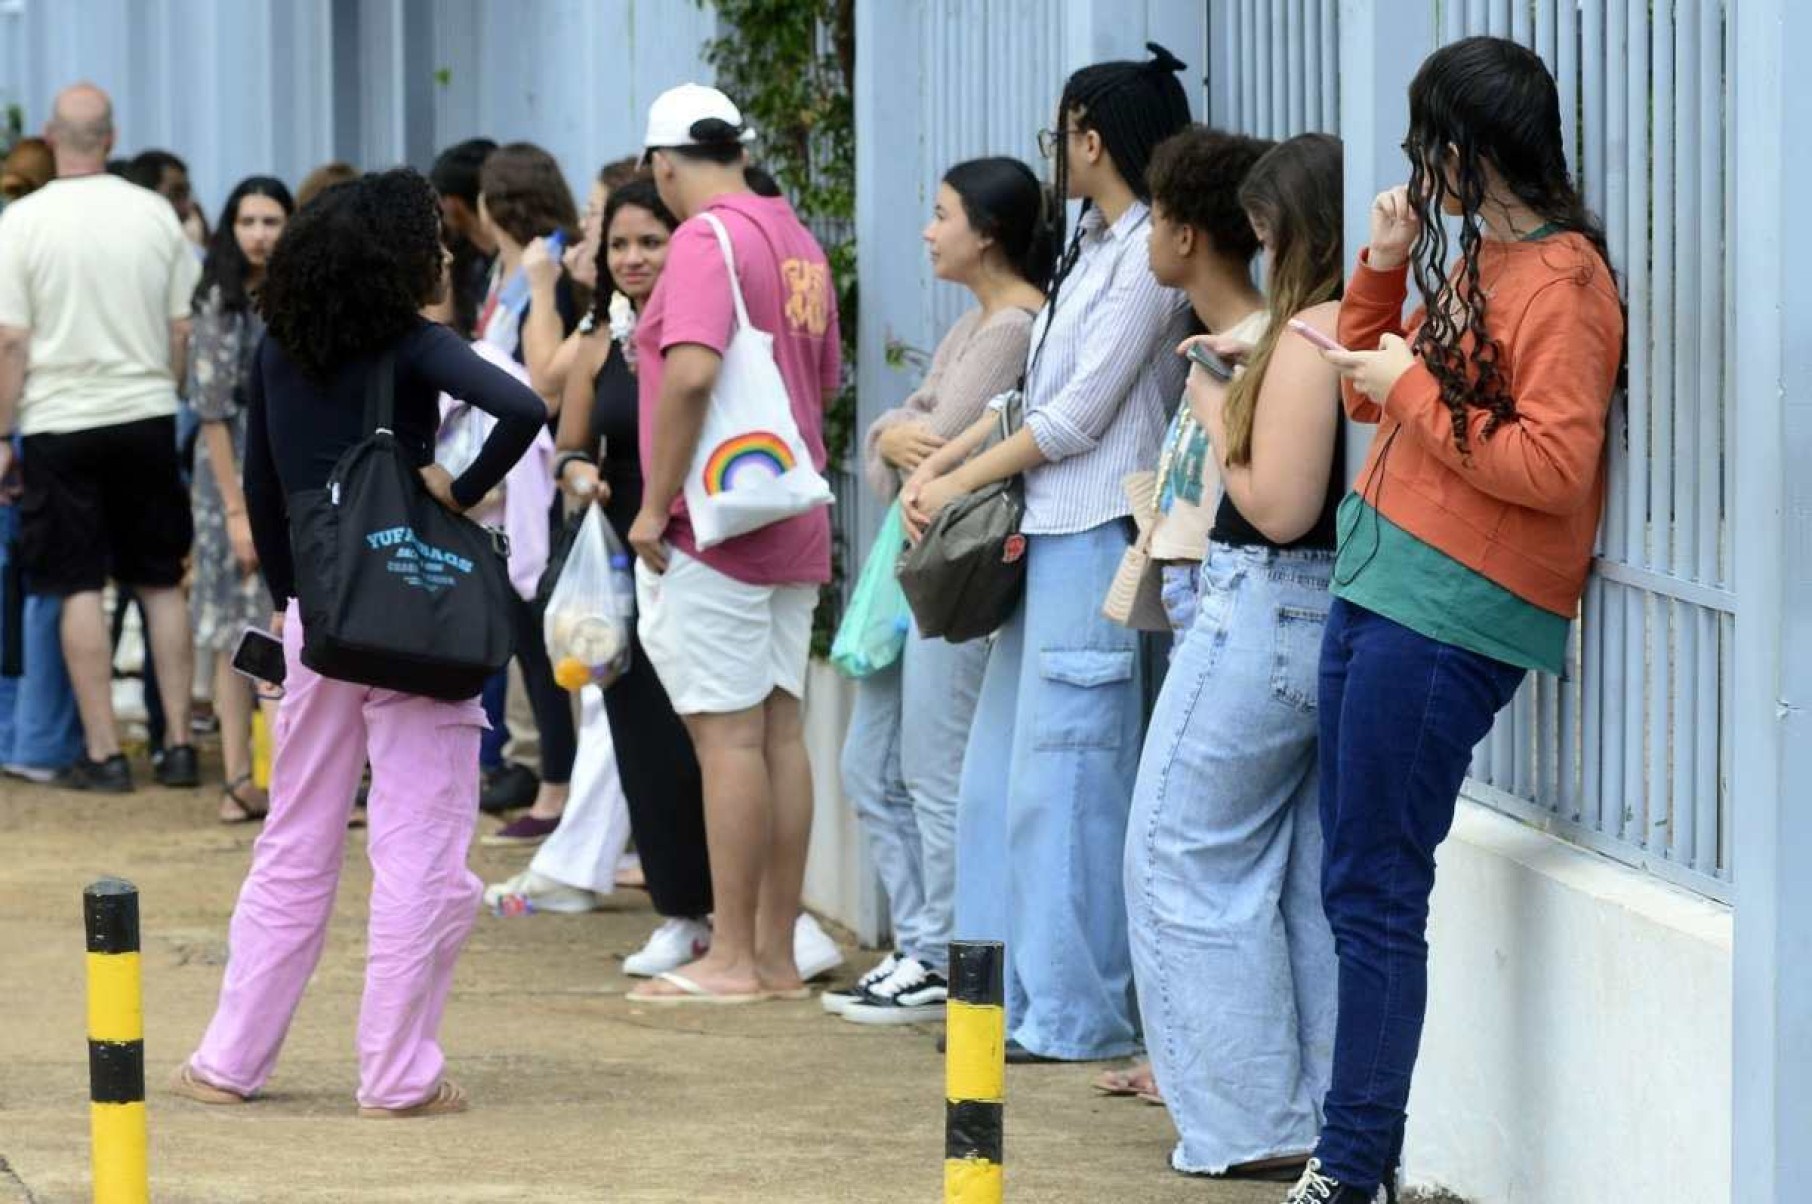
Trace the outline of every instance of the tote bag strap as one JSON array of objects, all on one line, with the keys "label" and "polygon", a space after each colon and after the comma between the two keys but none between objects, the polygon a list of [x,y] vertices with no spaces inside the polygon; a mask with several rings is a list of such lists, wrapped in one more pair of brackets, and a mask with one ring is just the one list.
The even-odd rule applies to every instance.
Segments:
[{"label": "tote bag strap", "polygon": [[714,213],[706,212],[699,215],[713,230],[726,264],[739,329],[753,330],[737,274],[733,246],[725,227]]},{"label": "tote bag strap", "polygon": [[366,383],[364,425],[367,435],[383,430],[394,434],[394,389],[395,349],[387,349],[378,358]]}]

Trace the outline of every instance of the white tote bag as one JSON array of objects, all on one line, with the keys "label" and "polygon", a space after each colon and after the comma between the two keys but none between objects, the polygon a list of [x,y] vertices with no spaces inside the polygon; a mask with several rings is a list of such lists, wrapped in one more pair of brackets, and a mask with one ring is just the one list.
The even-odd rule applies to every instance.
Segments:
[{"label": "white tote bag", "polygon": [[816,469],[796,423],[784,380],[773,358],[773,336],[753,327],[737,277],[732,245],[724,226],[714,214],[700,215],[712,227],[724,256],[735,306],[736,328],[725,353],[683,492],[697,545],[705,549],[833,502],[831,489]]}]

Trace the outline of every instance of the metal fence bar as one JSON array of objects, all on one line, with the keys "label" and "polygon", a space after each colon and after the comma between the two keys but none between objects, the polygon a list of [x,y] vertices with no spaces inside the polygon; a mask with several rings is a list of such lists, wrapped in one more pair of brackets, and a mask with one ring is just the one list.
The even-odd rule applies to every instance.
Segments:
[{"label": "metal fence bar", "polygon": [[1282,0],[1285,35],[1286,66],[1284,73],[1285,115],[1286,133],[1291,136],[1304,130],[1304,80],[1303,59],[1309,48],[1304,44],[1301,0]]},{"label": "metal fence bar", "polygon": [[1287,22],[1285,10],[1274,1],[1268,4],[1270,36],[1269,77],[1270,102],[1267,136],[1279,140],[1288,137],[1293,132],[1287,128],[1288,118],[1288,53]]},{"label": "metal fence bar", "polygon": [[[1722,425],[1720,389],[1723,376],[1724,251],[1721,238],[1712,236],[1724,228],[1723,13],[1719,0],[1702,0],[1697,35],[1700,118],[1699,204],[1705,227],[1699,245],[1698,455],[1700,462],[1695,510],[1699,522],[1696,576],[1701,583],[1720,582],[1724,513],[1720,505],[1726,432]],[[1716,827],[1723,800],[1719,771],[1720,724],[1715,683],[1719,669],[1720,622],[1718,614],[1701,609],[1694,615],[1697,624],[1693,732],[1695,770],[1691,805],[1695,811],[1695,842],[1684,853],[1697,871],[1716,872]]]},{"label": "metal fence bar", "polygon": [[[1697,23],[1693,15],[1701,0],[1679,0],[1674,16],[1674,181],[1677,209],[1674,225],[1675,265],[1673,307],[1679,342],[1673,345],[1676,468],[1671,514],[1671,563],[1687,574],[1696,562],[1698,528],[1695,514],[1700,488],[1701,455],[1697,443],[1696,416],[1700,407],[1696,347],[1702,322],[1692,320],[1699,299],[1700,245],[1703,234],[1698,182],[1701,166],[1697,64]],[[1694,791],[1697,744],[1691,733],[1695,709],[1698,627],[1696,612],[1671,601],[1667,604],[1673,641],[1666,746],[1671,763],[1670,810],[1674,825],[1669,851],[1675,859],[1690,862],[1696,843],[1697,806]]]},{"label": "metal fence bar", "polygon": [[[1534,32],[1533,28],[1535,0],[1510,0],[1512,7],[1510,37],[1525,45],[1534,45]],[[1537,46],[1537,53],[1541,52]]]}]

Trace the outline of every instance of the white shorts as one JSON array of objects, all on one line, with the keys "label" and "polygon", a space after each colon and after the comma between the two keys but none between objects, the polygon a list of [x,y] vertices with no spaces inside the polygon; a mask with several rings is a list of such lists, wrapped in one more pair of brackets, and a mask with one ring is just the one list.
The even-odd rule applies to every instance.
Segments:
[{"label": "white shorts", "polygon": [[670,547],[667,572],[656,575],[638,560],[636,571],[639,639],[678,714],[729,714],[761,705],[776,688],[802,699],[819,585],[753,585],[736,580]]}]

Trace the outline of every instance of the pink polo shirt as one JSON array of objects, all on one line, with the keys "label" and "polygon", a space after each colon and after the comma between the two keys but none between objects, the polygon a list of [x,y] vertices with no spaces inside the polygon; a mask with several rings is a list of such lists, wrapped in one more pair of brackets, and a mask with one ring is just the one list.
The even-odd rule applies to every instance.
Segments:
[{"label": "pink polo shirt", "polygon": [[[707,205],[728,230],[747,308],[755,328],[774,336],[774,355],[791,400],[794,417],[816,467],[823,472],[827,459],[823,441],[823,409],[842,383],[836,294],[824,252],[784,199],[734,193]],[[723,354],[736,326],[734,304],[722,252],[710,225],[696,216],[682,223],[672,238],[663,272],[636,325],[640,449],[645,475],[650,467],[657,408],[664,376],[664,353],[681,344],[697,344]],[[674,500],[667,538],[671,545],[731,578],[757,585],[825,583],[830,579],[830,523],[828,509],[823,507],[701,551],[697,549],[682,494]]]}]

